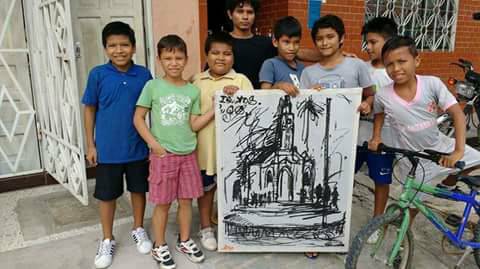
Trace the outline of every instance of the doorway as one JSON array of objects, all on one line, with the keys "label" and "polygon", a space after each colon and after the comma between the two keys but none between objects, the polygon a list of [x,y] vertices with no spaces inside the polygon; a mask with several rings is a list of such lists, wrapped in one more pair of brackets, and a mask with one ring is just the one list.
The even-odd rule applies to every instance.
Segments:
[{"label": "doorway", "polygon": [[207,3],[207,7],[208,29],[208,33],[211,33],[221,31],[231,31],[231,24],[226,12],[226,1],[208,0]]}]

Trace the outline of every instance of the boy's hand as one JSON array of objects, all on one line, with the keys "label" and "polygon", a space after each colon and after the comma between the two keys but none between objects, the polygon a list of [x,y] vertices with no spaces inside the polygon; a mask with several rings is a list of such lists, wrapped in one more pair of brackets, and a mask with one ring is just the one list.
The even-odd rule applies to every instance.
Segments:
[{"label": "boy's hand", "polygon": [[456,150],[447,156],[444,156],[440,159],[439,164],[442,166],[450,168],[454,168],[457,161],[461,160],[464,154],[462,151],[458,151]]},{"label": "boy's hand", "polygon": [[282,90],[289,95],[295,97],[293,96],[297,96],[299,94],[299,90],[296,86],[291,83],[285,82],[279,82],[275,84],[275,88],[278,88]]},{"label": "boy's hand", "polygon": [[92,146],[94,147],[88,147],[87,152],[86,158],[90,166],[96,166],[97,164],[97,154],[96,147]]},{"label": "boy's hand", "polygon": [[381,138],[377,137],[373,137],[368,143],[368,149],[372,151],[377,151],[378,149],[378,147],[382,142]]},{"label": "boy's hand", "polygon": [[231,95],[230,96],[235,94],[239,89],[239,87],[232,85],[228,85],[223,88],[223,93],[227,95]]},{"label": "boy's hand", "polygon": [[364,115],[368,115],[371,111],[371,107],[369,103],[365,101],[363,101],[360,105],[357,110]]},{"label": "boy's hand", "polygon": [[319,91],[325,89],[319,84],[314,84],[312,87],[311,85],[311,89]]},{"label": "boy's hand", "polygon": [[159,144],[157,143],[154,145],[153,145],[150,147],[153,154],[154,154],[161,158],[166,156],[167,154],[166,150]]}]

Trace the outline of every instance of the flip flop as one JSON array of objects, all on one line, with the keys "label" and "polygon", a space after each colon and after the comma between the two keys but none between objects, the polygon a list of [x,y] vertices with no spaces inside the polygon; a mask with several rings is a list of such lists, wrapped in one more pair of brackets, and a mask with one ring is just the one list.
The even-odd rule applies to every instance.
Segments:
[{"label": "flip flop", "polygon": [[304,255],[306,257],[309,259],[313,260],[318,258],[318,253],[314,252],[310,253],[305,252]]}]

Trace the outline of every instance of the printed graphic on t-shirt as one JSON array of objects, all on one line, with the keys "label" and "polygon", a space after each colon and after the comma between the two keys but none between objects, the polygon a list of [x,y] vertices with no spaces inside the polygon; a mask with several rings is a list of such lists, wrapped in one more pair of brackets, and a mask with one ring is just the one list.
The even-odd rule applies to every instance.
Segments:
[{"label": "printed graphic on t-shirt", "polygon": [[161,97],[159,100],[161,108],[160,113],[161,124],[165,126],[174,126],[183,124],[188,120],[189,116],[189,109],[191,102],[191,100],[188,96],[172,94],[165,97]]},{"label": "printed graphic on t-shirt", "polygon": [[437,112],[438,111],[438,107],[435,101],[431,101],[428,105],[427,107],[427,111],[433,113],[433,112]]},{"label": "printed graphic on t-shirt", "polygon": [[291,73],[289,75],[291,80],[296,87],[299,88],[300,88],[300,82],[298,77],[297,74]]},{"label": "printed graphic on t-shirt", "polygon": [[329,74],[320,78],[317,83],[323,88],[334,88],[332,89],[339,88],[345,88],[345,82],[344,78],[340,75],[336,74]]}]

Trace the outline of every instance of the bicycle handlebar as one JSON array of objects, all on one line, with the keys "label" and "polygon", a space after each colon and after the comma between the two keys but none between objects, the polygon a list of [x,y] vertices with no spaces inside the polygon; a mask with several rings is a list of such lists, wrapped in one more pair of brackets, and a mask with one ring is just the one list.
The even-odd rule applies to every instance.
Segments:
[{"label": "bicycle handlebar", "polygon": [[[427,149],[421,152],[411,151],[409,150],[396,148],[387,146],[382,143],[378,146],[377,152],[393,153],[397,153],[402,155],[406,157],[415,157],[429,160],[433,162],[438,163],[440,160],[442,156],[447,156],[450,154]],[[455,168],[462,170],[465,166],[465,162],[463,161],[457,161],[455,164]],[[368,149],[368,144],[366,141],[363,145],[364,148]]]}]

